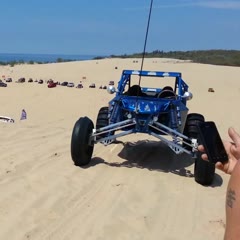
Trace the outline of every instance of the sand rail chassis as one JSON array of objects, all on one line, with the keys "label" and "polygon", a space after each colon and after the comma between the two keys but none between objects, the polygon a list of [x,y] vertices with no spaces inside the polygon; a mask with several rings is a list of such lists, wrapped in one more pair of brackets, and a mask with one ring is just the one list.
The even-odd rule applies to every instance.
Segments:
[{"label": "sand rail chassis", "polygon": [[[191,155],[194,157],[197,150],[198,142],[197,144],[197,139],[190,138],[184,135],[179,132],[168,127],[158,122],[153,122],[148,124],[149,128],[148,134],[153,136],[159,139],[168,145],[176,154],[180,154],[184,152]],[[93,129],[93,133],[91,135],[89,139],[89,144],[93,144],[99,142],[105,144],[103,145],[108,145],[112,143],[115,139],[127,135],[132,134],[137,132],[135,129],[137,123],[136,119],[129,119],[97,129]],[[123,131],[117,134],[111,135],[111,131],[112,132],[123,129],[127,127],[132,127],[132,129],[125,131]],[[188,150],[182,146],[182,144],[189,145],[192,149],[192,151]],[[172,137],[172,141],[162,136],[162,134],[168,135]],[[110,134],[106,137],[101,138],[102,134]],[[161,135],[156,133],[157,130]]]},{"label": "sand rail chassis", "polygon": [[[192,94],[188,90],[188,86],[182,78],[181,73],[177,72],[143,71],[135,70],[123,70],[116,90],[114,86],[108,86],[107,92],[116,95],[108,102],[108,106],[101,107],[98,113],[95,128],[91,119],[86,116],[78,119],[73,128],[71,143],[71,154],[73,162],[77,166],[85,166],[91,162],[95,143],[101,143],[106,146],[114,142],[118,138],[135,133],[143,133],[154,137],[160,140],[165,144],[177,155],[184,153],[191,157],[194,163],[194,173],[195,181],[203,185],[210,185],[213,181],[215,173],[215,167],[214,165],[202,160],[197,148],[200,142],[198,130],[198,124],[205,121],[204,116],[198,113],[188,113],[187,101],[192,99]],[[146,81],[147,87],[134,84],[136,77],[143,77]],[[153,78],[156,83],[159,81],[159,87],[148,87],[148,78]],[[166,80],[167,85],[163,85],[163,78],[173,78],[173,81]],[[167,84],[172,82],[172,86]]]}]

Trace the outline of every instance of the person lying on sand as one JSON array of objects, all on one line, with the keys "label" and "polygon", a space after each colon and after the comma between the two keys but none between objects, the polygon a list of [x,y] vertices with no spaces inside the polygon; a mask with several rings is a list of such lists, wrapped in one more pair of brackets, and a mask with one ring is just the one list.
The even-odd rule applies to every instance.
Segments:
[{"label": "person lying on sand", "polygon": [[[240,135],[236,132],[234,128],[229,128],[228,133],[233,142],[224,141],[224,146],[228,155],[228,160],[225,164],[219,163],[221,162],[216,163],[216,168],[226,173],[231,175],[228,184],[226,195],[226,227],[225,231],[224,240],[239,240],[240,238],[240,180]],[[204,153],[204,148],[201,144],[198,148],[199,151],[203,152],[202,159],[208,161],[208,157],[206,153]]]}]

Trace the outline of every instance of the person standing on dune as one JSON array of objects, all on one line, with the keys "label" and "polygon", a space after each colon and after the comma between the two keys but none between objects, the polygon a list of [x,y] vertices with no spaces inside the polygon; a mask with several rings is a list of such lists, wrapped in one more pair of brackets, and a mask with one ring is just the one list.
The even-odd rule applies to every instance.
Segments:
[{"label": "person standing on dune", "polygon": [[27,114],[25,110],[26,109],[22,109],[21,117],[20,120],[26,120],[27,118]]}]

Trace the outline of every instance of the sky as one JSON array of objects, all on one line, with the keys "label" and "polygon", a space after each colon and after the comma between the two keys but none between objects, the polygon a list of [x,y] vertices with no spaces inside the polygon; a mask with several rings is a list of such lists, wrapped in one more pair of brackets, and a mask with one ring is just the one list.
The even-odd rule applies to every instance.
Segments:
[{"label": "sky", "polygon": [[[31,0],[1,0],[0,6],[1,10],[0,17],[0,53],[66,54],[103,55],[110,55],[129,54],[143,52],[150,6],[152,0]],[[170,51],[188,51],[192,50],[227,49],[240,50],[240,0],[153,0],[152,10],[146,47],[147,53],[155,50]]]}]

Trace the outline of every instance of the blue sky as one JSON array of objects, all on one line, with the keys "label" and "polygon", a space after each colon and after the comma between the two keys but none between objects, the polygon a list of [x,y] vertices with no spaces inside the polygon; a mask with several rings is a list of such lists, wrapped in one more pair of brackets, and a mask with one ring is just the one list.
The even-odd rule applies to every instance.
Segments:
[{"label": "blue sky", "polygon": [[[129,54],[143,51],[144,41],[150,4],[151,0],[40,0],[1,0],[0,29],[1,29],[0,48],[0,53],[39,53],[108,55],[113,54]],[[240,50],[240,0],[154,0],[147,44],[146,51],[160,50],[167,51],[184,50],[227,49],[233,49]]]}]

